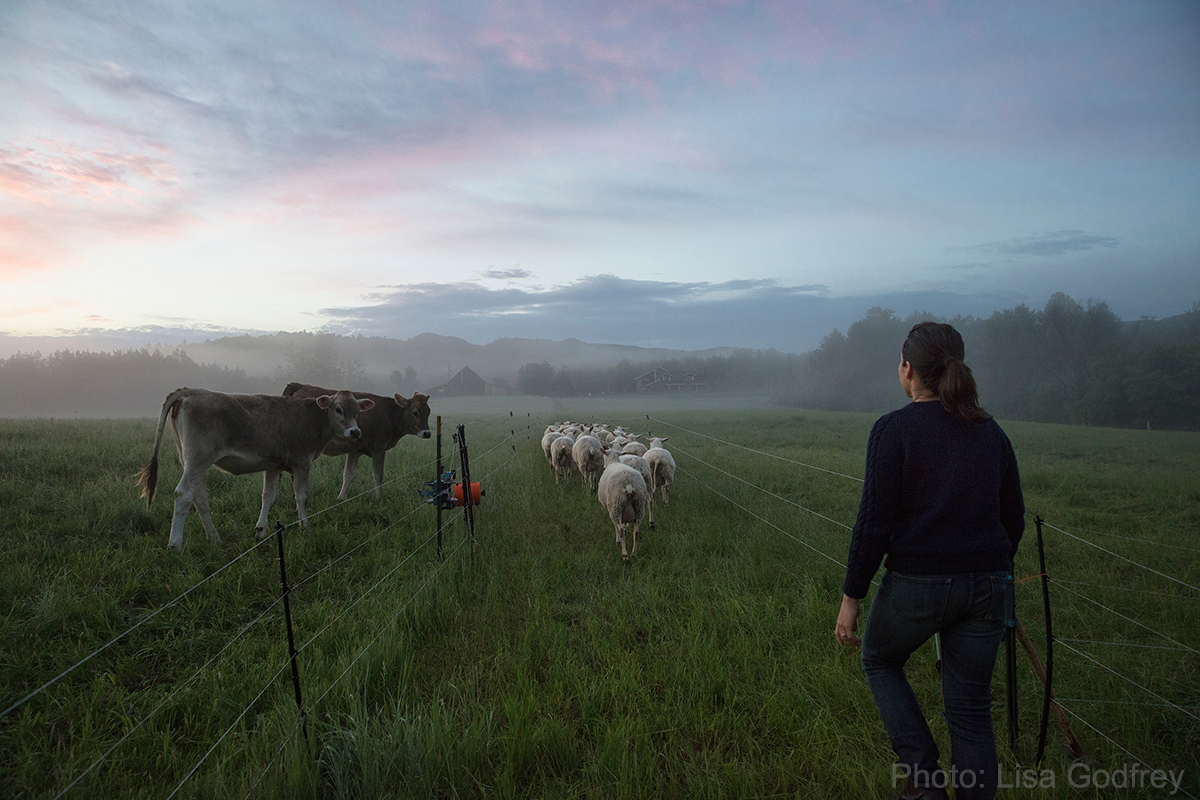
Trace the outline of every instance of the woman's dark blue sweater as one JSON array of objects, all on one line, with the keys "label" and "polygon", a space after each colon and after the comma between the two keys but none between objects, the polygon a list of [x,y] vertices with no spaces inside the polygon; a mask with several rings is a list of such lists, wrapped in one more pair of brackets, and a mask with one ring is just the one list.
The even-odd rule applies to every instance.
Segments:
[{"label": "woman's dark blue sweater", "polygon": [[936,401],[909,404],[880,418],[874,425],[868,443],[864,483],[859,512],[853,531],[843,592],[851,598],[863,598],[886,553],[885,568],[902,574],[935,575],[1008,570],[1024,530],[1024,506],[1016,460],[1010,441],[994,420],[979,424],[953,415]]}]

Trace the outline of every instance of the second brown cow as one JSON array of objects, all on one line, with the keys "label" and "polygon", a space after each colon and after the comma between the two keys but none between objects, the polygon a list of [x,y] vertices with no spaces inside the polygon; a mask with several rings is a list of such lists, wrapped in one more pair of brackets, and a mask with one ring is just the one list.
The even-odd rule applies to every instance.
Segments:
[{"label": "second brown cow", "polygon": [[[416,391],[411,399],[396,393],[391,397],[359,392],[355,396],[374,400],[374,407],[358,415],[358,424],[362,434],[355,440],[340,439],[329,441],[321,455],[346,455],[342,485],[338,500],[345,500],[360,457],[365,454],[371,457],[375,482],[375,496],[381,497],[386,454],[404,435],[414,435],[423,439],[432,437],[429,425],[430,409],[427,396]],[[292,381],[283,391],[284,397],[316,397],[330,393],[326,389]]]}]

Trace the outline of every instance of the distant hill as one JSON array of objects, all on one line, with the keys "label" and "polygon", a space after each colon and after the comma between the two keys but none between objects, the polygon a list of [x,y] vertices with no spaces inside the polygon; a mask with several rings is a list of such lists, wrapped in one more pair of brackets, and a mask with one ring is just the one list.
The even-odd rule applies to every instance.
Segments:
[{"label": "distant hill", "polygon": [[393,372],[415,371],[417,385],[425,389],[441,384],[466,366],[489,382],[511,382],[522,365],[547,362],[556,368],[608,368],[626,360],[634,364],[690,357],[729,356],[736,348],[718,348],[696,351],[589,343],[574,339],[555,341],[544,339],[502,338],[481,346],[456,337],[424,333],[407,340],[301,332],[253,336],[226,337],[199,343],[189,342],[178,347],[198,363],[244,369],[251,376],[269,376],[296,363],[314,360],[330,360],[358,365],[368,381],[383,385],[389,383]]}]

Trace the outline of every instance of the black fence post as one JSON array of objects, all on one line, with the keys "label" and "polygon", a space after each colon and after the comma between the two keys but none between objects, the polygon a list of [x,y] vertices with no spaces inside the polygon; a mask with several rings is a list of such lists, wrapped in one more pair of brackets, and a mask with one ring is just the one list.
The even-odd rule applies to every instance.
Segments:
[{"label": "black fence post", "polygon": [[1043,534],[1043,519],[1038,515],[1035,519],[1042,585],[1046,640],[1046,657],[1043,705],[1035,763],[1040,766],[1044,755],[1047,739],[1048,722],[1052,697],[1053,657],[1053,639],[1051,617],[1051,611]]},{"label": "black fence post", "polygon": [[[438,414],[437,419],[436,469],[437,481],[435,491],[441,492],[442,463],[442,417]],[[437,553],[439,562],[442,558],[443,549],[442,522],[443,501],[441,497],[437,496],[435,501],[436,509],[436,523]]]},{"label": "black fence post", "polygon": [[472,555],[474,555],[476,547],[475,527],[474,522],[470,475],[468,451],[465,439],[465,428],[464,424],[458,424],[456,437],[458,441],[460,453],[460,464],[462,471],[462,496],[466,520],[471,541]]},{"label": "black fence post", "polygon": [[290,610],[290,589],[287,581],[283,542],[283,525],[277,520],[275,533],[277,540],[280,569],[282,592],[290,662],[295,694],[295,698],[302,725],[302,729],[307,742],[308,737],[306,719],[306,713],[303,708],[297,657],[294,641],[293,625]]},{"label": "black fence post", "polygon": [[1007,622],[1007,628],[1005,638],[1008,728],[1010,749],[1015,753],[1017,748],[1018,732],[1018,692],[1016,674],[1017,655],[1016,651],[1017,641],[1017,629],[1018,623],[1015,606],[1015,590],[1014,593],[1014,606],[1011,618]]}]

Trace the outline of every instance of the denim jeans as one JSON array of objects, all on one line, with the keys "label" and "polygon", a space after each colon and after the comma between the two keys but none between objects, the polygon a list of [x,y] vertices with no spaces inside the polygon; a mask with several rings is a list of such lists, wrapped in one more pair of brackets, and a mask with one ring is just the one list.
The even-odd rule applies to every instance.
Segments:
[{"label": "denim jeans", "polygon": [[991,714],[991,682],[1000,643],[1013,612],[1013,582],[1004,571],[933,576],[900,575],[887,570],[871,604],[863,637],[862,664],[871,691],[900,764],[907,766],[919,786],[947,786],[947,776],[938,765],[939,751],[903,668],[910,655],[937,632],[941,642],[941,676],[944,714],[951,737],[951,776],[959,799],[995,797],[997,785],[997,754]]}]

